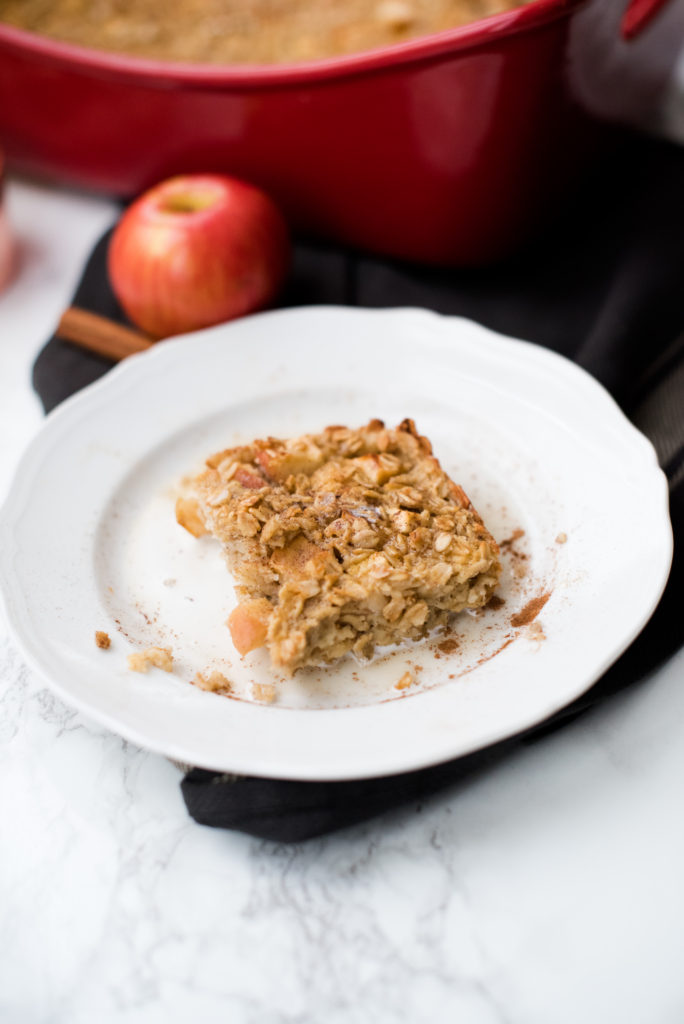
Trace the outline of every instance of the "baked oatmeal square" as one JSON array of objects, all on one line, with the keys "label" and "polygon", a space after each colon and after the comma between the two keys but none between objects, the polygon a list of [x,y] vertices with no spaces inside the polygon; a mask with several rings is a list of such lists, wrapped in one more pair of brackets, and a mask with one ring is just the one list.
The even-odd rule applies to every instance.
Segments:
[{"label": "baked oatmeal square", "polygon": [[319,433],[286,440],[269,438],[212,454],[203,471],[187,482],[175,509],[178,522],[196,538],[208,532],[221,543],[228,567],[235,579],[238,604],[227,622],[236,649],[243,655],[265,644],[274,667],[289,674],[303,667],[330,664],[351,651],[361,659],[371,659],[376,648],[418,639],[447,624],[451,614],[485,605],[496,587],[501,571],[498,546],[462,489],[450,479],[432,453],[430,441],[419,434],[412,419],[405,419],[394,430],[375,418],[359,430],[331,425]]}]

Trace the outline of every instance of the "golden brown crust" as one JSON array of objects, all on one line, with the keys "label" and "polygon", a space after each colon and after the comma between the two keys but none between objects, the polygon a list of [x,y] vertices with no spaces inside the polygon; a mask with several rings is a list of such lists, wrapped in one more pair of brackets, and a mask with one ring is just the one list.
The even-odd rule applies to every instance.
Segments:
[{"label": "golden brown crust", "polygon": [[405,419],[393,430],[376,418],[358,430],[332,425],[318,434],[283,440],[270,438],[220,452],[206,460],[206,469],[190,481],[185,501],[193,502],[204,528],[222,543],[229,567],[236,578],[240,603],[229,622],[237,649],[243,654],[265,642],[275,666],[290,672],[304,666],[332,662],[351,650],[364,659],[371,656],[375,647],[419,638],[446,622],[450,613],[486,604],[501,574],[497,546],[463,490],[444,473],[427,438],[420,435],[412,419]]}]

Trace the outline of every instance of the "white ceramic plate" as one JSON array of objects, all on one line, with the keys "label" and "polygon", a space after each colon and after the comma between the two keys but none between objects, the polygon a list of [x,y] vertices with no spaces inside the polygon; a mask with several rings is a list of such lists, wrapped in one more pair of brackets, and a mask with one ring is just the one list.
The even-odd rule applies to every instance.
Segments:
[{"label": "white ceramic plate", "polygon": [[[473,751],[540,721],[585,691],[635,637],[656,606],[668,575],[672,545],[666,485],[650,443],[632,427],[606,392],[574,364],[531,344],[502,338],[468,321],[412,310],[374,311],[329,307],[271,312],[164,343],[149,353],[132,358],[52,413],[24,456],[1,518],[0,582],[9,619],[27,659],[65,700],[133,742],[185,762],[226,771],[300,779],[343,779],[412,769]],[[279,684],[276,704],[254,703],[252,685],[274,680],[264,651],[238,658],[224,624],[235,598],[218,546],[210,539],[195,540],[174,522],[177,483],[212,451],[258,436],[298,434],[334,423],[360,425],[375,415],[392,425],[409,415],[430,438],[444,467],[462,484],[503,548],[502,606],[456,619],[453,633],[393,652],[364,667],[348,657],[335,668],[305,672]],[[155,643],[174,649],[175,673],[127,671],[126,654]],[[234,699],[203,692],[188,683],[196,672],[218,667],[234,682]],[[106,630],[113,640],[109,651],[95,648],[94,630]],[[408,669],[415,682],[406,690],[394,686]],[[530,609],[544,604],[533,622]]]}]

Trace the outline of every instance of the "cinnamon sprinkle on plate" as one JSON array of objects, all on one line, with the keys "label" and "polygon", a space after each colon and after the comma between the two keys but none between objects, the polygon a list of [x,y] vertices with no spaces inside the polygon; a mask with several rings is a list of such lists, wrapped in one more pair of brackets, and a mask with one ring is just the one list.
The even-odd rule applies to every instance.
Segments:
[{"label": "cinnamon sprinkle on plate", "polygon": [[528,625],[535,619],[548,600],[551,595],[550,591],[533,598],[527,602],[520,611],[511,617],[510,622],[513,627],[518,627]]}]

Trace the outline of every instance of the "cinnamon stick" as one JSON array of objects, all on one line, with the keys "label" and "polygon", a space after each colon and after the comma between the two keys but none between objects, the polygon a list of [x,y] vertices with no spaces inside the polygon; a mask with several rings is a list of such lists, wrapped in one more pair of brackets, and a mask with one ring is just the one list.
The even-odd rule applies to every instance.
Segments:
[{"label": "cinnamon stick", "polygon": [[63,313],[56,330],[56,336],[109,359],[119,361],[132,354],[144,351],[156,343],[145,334],[119,324],[107,318],[76,307],[70,307]]}]

